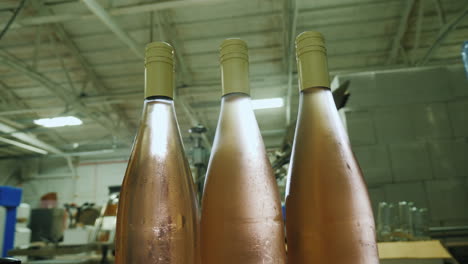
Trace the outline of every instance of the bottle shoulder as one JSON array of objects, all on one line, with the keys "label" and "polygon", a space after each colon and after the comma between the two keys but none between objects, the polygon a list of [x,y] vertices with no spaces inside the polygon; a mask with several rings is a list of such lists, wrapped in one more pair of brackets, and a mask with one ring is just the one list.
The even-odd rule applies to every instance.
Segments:
[{"label": "bottle shoulder", "polygon": [[[138,163],[141,168],[151,167],[156,170],[155,166],[175,169],[188,167],[183,146],[179,128],[172,101],[158,101],[154,100],[150,102],[146,101],[143,110],[143,114],[133,146],[131,157],[131,163]],[[178,166],[169,166],[175,164]]]},{"label": "bottle shoulder", "polygon": [[213,148],[223,149],[227,148],[235,152],[252,152],[253,148],[257,149],[254,153],[263,153],[264,145],[258,124],[251,104],[251,98],[247,95],[235,94],[232,96],[224,96],[221,103],[221,110],[215,137]]}]

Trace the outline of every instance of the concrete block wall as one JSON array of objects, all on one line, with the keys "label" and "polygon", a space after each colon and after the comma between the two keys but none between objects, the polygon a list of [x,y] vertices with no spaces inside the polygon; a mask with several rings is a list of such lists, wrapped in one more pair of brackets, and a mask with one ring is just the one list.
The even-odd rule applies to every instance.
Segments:
[{"label": "concrete block wall", "polygon": [[415,202],[418,207],[429,207],[432,225],[449,225],[468,224],[468,83],[463,67],[452,67],[424,68],[406,70],[397,70],[336,76],[340,83],[350,79],[351,98],[344,112],[348,131],[354,151],[363,171],[368,187],[374,210],[380,201],[395,202],[405,200]]}]

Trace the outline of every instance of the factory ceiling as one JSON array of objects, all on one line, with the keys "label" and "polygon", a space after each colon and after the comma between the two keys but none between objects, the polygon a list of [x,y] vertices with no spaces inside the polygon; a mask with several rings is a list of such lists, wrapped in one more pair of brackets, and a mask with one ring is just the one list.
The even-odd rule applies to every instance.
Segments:
[{"label": "factory ceiling", "polygon": [[[288,123],[293,122],[297,109],[297,81],[293,43],[296,35],[306,30],[322,31],[326,39],[331,73],[368,71],[378,69],[454,64],[460,62],[461,42],[468,40],[468,2],[463,0],[192,0],[149,1],[139,0],[4,0],[0,3],[0,30],[12,23],[0,40],[0,158],[36,155],[50,154],[59,156],[90,153],[115,149],[129,149],[136,131],[141,113],[144,86],[143,57],[145,44],[152,41],[167,41],[175,47],[177,63],[176,111],[186,144],[190,144],[188,129],[199,123],[208,128],[207,139],[212,140],[218,117],[221,91],[218,58],[218,47],[223,39],[235,37],[244,39],[249,44],[252,98],[257,99],[277,97],[285,98],[285,107],[255,111],[268,148],[280,147]],[[83,125],[55,128],[47,128],[34,124],[35,119],[74,115],[83,121]],[[12,19],[16,9],[19,15]]]}]

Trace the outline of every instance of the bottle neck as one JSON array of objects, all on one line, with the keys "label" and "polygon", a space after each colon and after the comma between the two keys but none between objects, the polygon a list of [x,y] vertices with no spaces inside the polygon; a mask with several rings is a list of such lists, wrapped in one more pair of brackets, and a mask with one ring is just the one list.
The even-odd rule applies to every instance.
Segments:
[{"label": "bottle neck", "polygon": [[329,76],[327,62],[325,53],[320,51],[310,52],[306,54],[301,55],[298,59],[298,67],[299,87],[301,91],[312,88],[317,87],[324,87],[329,88],[330,86]]},{"label": "bottle neck", "polygon": [[147,62],[145,66],[145,98],[160,97],[173,98],[174,76],[174,71],[173,64],[162,60]]},{"label": "bottle neck", "polygon": [[326,49],[323,37],[319,32],[304,32],[297,37],[296,42],[296,48],[297,64],[299,79],[299,87],[301,91],[313,87],[330,87],[329,73],[328,71],[327,56]]},{"label": "bottle neck", "polygon": [[248,95],[250,94],[249,79],[249,69],[248,60],[244,58],[240,57],[233,57],[225,60],[221,62],[222,89],[222,96],[233,93],[243,93]]},{"label": "bottle neck", "polygon": [[162,117],[160,113],[165,113],[164,115],[171,113],[169,114],[171,115],[175,115],[174,102],[172,98],[165,96],[152,96],[145,98],[144,102],[143,111],[143,115],[146,122],[151,122],[149,123],[153,122],[146,119],[150,116],[151,116],[155,115],[160,116],[158,123],[157,121],[158,126],[161,126],[163,120],[166,120],[166,117]]},{"label": "bottle neck", "polygon": [[[143,116],[152,115],[157,114],[155,115],[159,115],[162,113],[168,113],[175,114],[174,106],[174,102],[172,98],[164,96],[150,96],[144,100],[143,112]],[[158,120],[158,125],[161,125],[161,120],[165,120],[165,118],[161,118],[159,122]],[[157,110],[155,112],[155,109],[159,109]]]},{"label": "bottle neck", "polygon": [[167,97],[147,97],[144,102],[143,112],[140,127],[137,138],[145,142],[144,151],[145,153],[149,152],[154,156],[167,157],[167,152],[171,147],[169,141],[174,139],[174,135],[179,135],[180,133],[177,126],[177,118],[175,114],[174,103],[172,99]]}]

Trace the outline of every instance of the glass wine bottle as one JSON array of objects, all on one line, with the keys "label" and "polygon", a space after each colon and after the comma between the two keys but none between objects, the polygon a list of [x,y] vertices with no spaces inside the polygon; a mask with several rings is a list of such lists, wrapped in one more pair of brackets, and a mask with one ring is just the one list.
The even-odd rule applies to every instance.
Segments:
[{"label": "glass wine bottle", "polygon": [[117,221],[116,246],[116,263],[121,264],[143,263],[148,264],[186,264],[199,263],[198,212],[195,191],[190,169],[185,155],[174,107],[173,97],[174,75],[173,49],[169,44],[161,42],[147,44],[145,58],[145,97],[141,122],[133,147],[123,183],[119,205]]},{"label": "glass wine bottle", "polygon": [[288,249],[288,263],[295,264],[328,263],[333,264],[379,264],[375,236],[374,220],[365,183],[359,166],[353,154],[348,137],[339,117],[330,88],[325,45],[322,35],[317,32],[304,32],[296,38],[296,46],[300,93],[300,104],[288,179],[286,199],[286,218]]},{"label": "glass wine bottle", "polygon": [[248,54],[246,42],[238,39],[228,39],[221,44],[220,57],[223,93],[221,101],[221,111],[208,167],[202,204],[201,236],[202,244],[202,264],[284,264],[285,262],[284,225],[282,219],[281,206],[276,182],[251,104],[248,71]]}]

